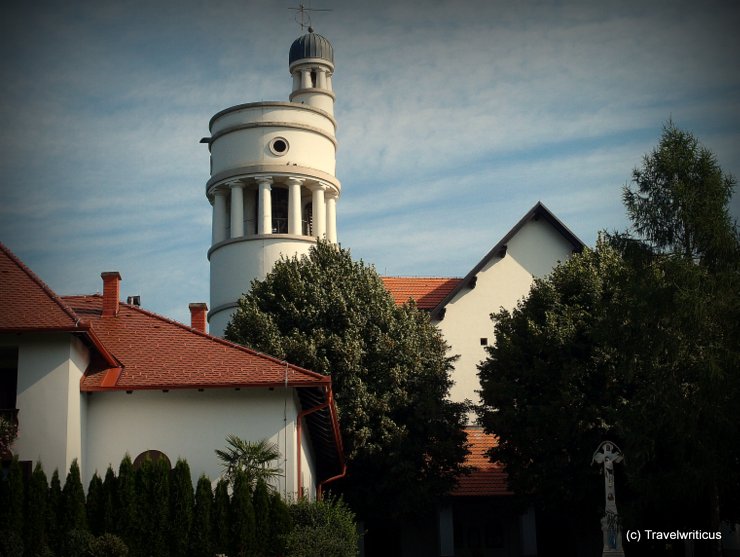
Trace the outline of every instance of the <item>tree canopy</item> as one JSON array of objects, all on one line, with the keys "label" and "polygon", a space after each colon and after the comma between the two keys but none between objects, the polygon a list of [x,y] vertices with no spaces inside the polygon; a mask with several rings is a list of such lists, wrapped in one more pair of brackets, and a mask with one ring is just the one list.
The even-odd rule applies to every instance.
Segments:
[{"label": "tree canopy", "polygon": [[365,518],[414,511],[450,489],[462,469],[465,454],[464,407],[448,400],[452,359],[447,356],[447,345],[427,315],[412,304],[396,306],[373,267],[352,260],[350,252],[326,242],[319,242],[306,257],[280,260],[264,281],[254,281],[250,291],[241,298],[238,311],[226,331],[227,338],[320,373],[331,375],[348,464],[348,477],[337,486],[353,509]]},{"label": "tree canopy", "polygon": [[487,430],[498,435],[499,443],[490,456],[505,465],[513,488],[520,493],[534,494],[542,504],[560,508],[588,509],[597,515],[604,496],[596,467],[590,467],[591,455],[601,441],[609,439],[620,445],[626,458],[617,497],[620,513],[628,524],[717,529],[721,517],[738,520],[740,483],[737,471],[740,460],[740,424],[737,419],[737,401],[740,396],[739,336],[740,308],[740,273],[738,231],[726,208],[736,181],[721,171],[714,156],[691,135],[668,123],[658,146],[633,173],[633,184],[624,188],[624,198],[634,229],[624,234],[603,235],[593,250],[587,250],[557,267],[550,276],[536,281],[529,295],[513,310],[494,314],[496,341],[479,367],[484,405],[479,415]]}]

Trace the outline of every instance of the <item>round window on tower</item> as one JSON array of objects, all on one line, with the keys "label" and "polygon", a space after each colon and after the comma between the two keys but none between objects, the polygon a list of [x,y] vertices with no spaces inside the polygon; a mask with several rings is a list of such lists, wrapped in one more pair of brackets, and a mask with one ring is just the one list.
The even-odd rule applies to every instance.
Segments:
[{"label": "round window on tower", "polygon": [[283,156],[288,152],[289,146],[288,141],[284,138],[278,137],[271,140],[269,144],[269,147],[272,153],[277,156]]}]

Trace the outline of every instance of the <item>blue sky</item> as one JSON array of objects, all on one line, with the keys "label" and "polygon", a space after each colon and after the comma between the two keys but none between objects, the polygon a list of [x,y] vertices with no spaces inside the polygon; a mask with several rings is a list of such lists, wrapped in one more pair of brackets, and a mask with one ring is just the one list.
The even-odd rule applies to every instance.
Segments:
[{"label": "blue sky", "polygon": [[[740,8],[728,2],[571,2],[567,1],[347,2],[328,0],[313,6],[333,10],[313,15],[314,28],[334,43],[339,148],[337,172],[344,189],[337,208],[340,242],[385,275],[462,276],[540,199],[583,240],[592,245],[599,230],[626,228],[620,193],[632,170],[657,142],[666,119],[692,132],[715,153],[724,169],[740,177],[740,38]],[[59,294],[100,292],[100,271],[119,270],[123,277],[122,296],[140,294],[145,308],[188,322],[188,302],[208,301],[208,260],[211,210],[204,194],[209,168],[207,147],[199,143],[213,114],[231,105],[262,100],[287,100],[291,86],[287,60],[290,43],[302,33],[289,9],[298,3],[256,0],[88,1],[62,3],[42,0],[6,7],[0,26],[0,173],[0,238]],[[732,211],[740,216],[736,194]]]}]

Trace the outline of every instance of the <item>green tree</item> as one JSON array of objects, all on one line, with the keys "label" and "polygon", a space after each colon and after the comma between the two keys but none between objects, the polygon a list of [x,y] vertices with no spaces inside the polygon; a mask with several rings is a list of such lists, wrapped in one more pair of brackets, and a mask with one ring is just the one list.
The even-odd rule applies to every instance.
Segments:
[{"label": "green tree", "polygon": [[11,461],[6,477],[4,479],[0,475],[0,531],[17,536],[22,543],[24,532],[24,512],[25,488],[22,470],[16,455]]},{"label": "green tree", "polygon": [[228,491],[228,482],[224,479],[220,479],[216,485],[214,496],[214,500],[212,516],[213,545],[214,549],[217,554],[229,554],[231,543],[231,528],[230,501]]},{"label": "green tree", "polygon": [[138,555],[138,539],[139,522],[136,481],[136,473],[130,456],[126,454],[119,465],[118,476],[114,484],[116,488],[115,505],[117,516],[113,533],[121,537],[128,547],[130,552],[134,556]]},{"label": "green tree", "polygon": [[170,552],[173,557],[189,556],[189,536],[193,519],[194,496],[189,465],[179,458],[172,472],[170,495],[170,525],[168,529],[170,538]]},{"label": "green tree", "polygon": [[103,533],[112,533],[116,532],[116,522],[118,513],[116,508],[117,488],[117,479],[113,470],[112,466],[109,465],[103,481]]},{"label": "green tree", "polygon": [[253,492],[253,503],[255,518],[255,551],[254,553],[256,557],[265,557],[268,553],[271,538],[270,503],[269,489],[264,480],[258,480]]},{"label": "green tree", "polygon": [[55,468],[50,482],[46,526],[47,534],[49,541],[49,545],[52,550],[58,550],[61,546],[63,537],[62,526],[62,488],[58,470]]},{"label": "green tree", "polygon": [[227,338],[301,366],[332,377],[350,476],[334,485],[343,492],[348,503],[366,518],[415,512],[449,490],[462,470],[465,455],[464,406],[447,400],[453,360],[446,355],[447,345],[426,314],[410,303],[398,308],[373,267],[352,260],[349,252],[326,242],[319,242],[306,257],[280,260],[264,281],[252,283],[250,291],[241,298],[238,310],[226,331]]},{"label": "green tree", "polygon": [[734,180],[720,172],[715,160],[690,134],[679,131],[669,122],[659,146],[633,174],[636,190],[625,189],[625,200],[638,236],[623,233],[600,240],[594,250],[586,250],[555,269],[547,279],[537,280],[528,296],[513,310],[494,315],[496,342],[479,368],[484,406],[480,417],[487,430],[497,434],[500,442],[490,455],[506,466],[511,486],[519,493],[532,494],[554,507],[599,513],[603,495],[596,469],[589,466],[591,452],[606,438],[616,442],[623,450],[627,463],[621,471],[619,510],[628,526],[718,530],[720,517],[738,517],[740,484],[736,471],[740,456],[740,425],[736,418],[736,401],[740,395],[739,336],[738,234],[725,212]]},{"label": "green tree", "polygon": [[82,484],[79,465],[76,458],[71,463],[62,492],[62,519],[63,535],[72,530],[81,531],[87,530],[86,503],[84,489]]},{"label": "green tree", "polygon": [[195,498],[195,504],[193,514],[193,518],[190,535],[190,554],[194,557],[211,557],[214,555],[212,539],[212,521],[213,495],[210,480],[203,474],[199,479],[196,487]]},{"label": "green tree", "polygon": [[229,555],[236,557],[248,557],[254,555],[256,546],[256,530],[255,515],[248,478],[245,472],[237,471],[234,478],[230,509],[231,521],[231,551]]},{"label": "green tree", "polygon": [[287,537],[287,557],[312,557],[318,555],[325,557],[354,557],[358,555],[358,536],[354,513],[340,500],[327,499],[311,502],[303,499],[290,506],[290,511],[293,527]]},{"label": "green tree", "polygon": [[270,549],[268,555],[276,557],[281,557],[285,555],[287,551],[286,545],[288,536],[292,529],[292,521],[289,507],[282,499],[278,492],[274,491],[270,495],[270,517],[269,521],[270,525],[270,536],[268,546]]},{"label": "green tree", "polygon": [[664,128],[658,147],[644,157],[642,166],[634,169],[632,183],[624,188],[623,197],[633,228],[639,239],[649,244],[655,252],[671,253],[695,260],[706,266],[714,268],[719,263],[735,259],[737,247],[737,231],[730,216],[728,205],[736,186],[736,179],[722,170],[714,154],[700,143],[691,133],[679,129],[670,120]]},{"label": "green tree", "polygon": [[96,471],[89,484],[86,502],[87,522],[91,534],[98,536],[104,532],[105,518],[105,495],[103,486],[103,482]]},{"label": "green tree", "polygon": [[165,557],[169,554],[168,533],[170,525],[169,518],[169,481],[170,469],[169,464],[163,457],[155,460],[146,458],[136,472],[136,491],[138,500],[137,511],[139,519],[139,535],[140,545],[137,551],[141,554],[150,554]]},{"label": "green tree", "polygon": [[255,442],[246,441],[235,435],[231,434],[226,437],[227,446],[225,450],[215,450],[217,456],[225,468],[225,476],[232,485],[238,472],[245,474],[249,488],[253,490],[259,480],[267,482],[283,475],[282,469],[276,464],[279,460],[281,455],[277,443],[271,443],[265,439]]},{"label": "green tree", "polygon": [[46,475],[40,462],[37,462],[29,482],[27,491],[25,520],[26,532],[26,540],[24,544],[27,552],[31,555],[44,555],[48,550],[48,541],[46,525],[49,494],[49,487]]}]

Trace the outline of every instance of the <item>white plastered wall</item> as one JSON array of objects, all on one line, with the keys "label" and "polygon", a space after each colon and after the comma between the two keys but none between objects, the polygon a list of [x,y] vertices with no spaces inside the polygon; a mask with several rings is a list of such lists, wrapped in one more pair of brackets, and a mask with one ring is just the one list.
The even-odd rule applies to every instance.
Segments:
[{"label": "white plastered wall", "polygon": [[[454,382],[450,396],[452,400],[461,402],[467,399],[479,404],[479,385],[477,365],[486,358],[485,346],[481,344],[481,339],[487,339],[488,344],[493,344],[493,323],[489,316],[503,308],[510,310],[528,293],[534,278],[546,276],[559,262],[567,259],[572,253],[573,246],[544,219],[527,222],[508,243],[506,255],[502,258],[494,257],[478,273],[475,289],[465,288],[447,304],[444,319],[436,323],[450,346],[450,354],[459,354],[452,377]],[[474,421],[474,414],[468,418]]]},{"label": "white plastered wall", "polygon": [[[83,457],[85,450],[86,398],[80,392],[80,379],[89,362],[89,352],[82,342],[71,334],[63,333],[24,334],[15,337],[15,343],[18,347],[18,368],[17,407],[19,411],[19,434],[13,448],[14,452],[22,460],[40,461],[49,475],[57,468],[63,478],[74,459],[78,459],[83,476],[86,472]],[[11,336],[5,336],[0,341],[5,345],[11,345]]]},{"label": "white plastered wall", "polygon": [[[256,388],[252,389],[206,389],[202,391],[187,389],[168,391],[135,391],[130,394],[121,391],[90,394],[88,402],[88,462],[86,482],[96,470],[102,476],[110,464],[116,472],[125,452],[133,458],[146,450],[159,450],[167,455],[173,466],[180,456],[188,461],[194,484],[203,473],[214,482],[224,471],[214,451],[226,447],[226,435],[233,434],[250,441],[265,439],[279,445],[285,476],[280,479],[277,486],[281,494],[294,495],[297,488],[296,420],[299,409],[294,390]],[[304,485],[313,494],[314,488],[312,472]],[[314,465],[303,464],[305,478]],[[304,428],[304,438],[309,432]]]},{"label": "white plastered wall", "polygon": [[[283,254],[295,254],[299,256],[307,254],[311,246],[317,241],[310,237],[286,237],[286,235],[276,235],[272,237],[249,237],[220,246],[210,253],[210,291],[211,309],[215,310],[222,305],[237,301],[249,289],[253,279],[263,280]],[[209,321],[209,332],[216,336],[221,336],[236,309],[232,308],[211,315]]]}]

